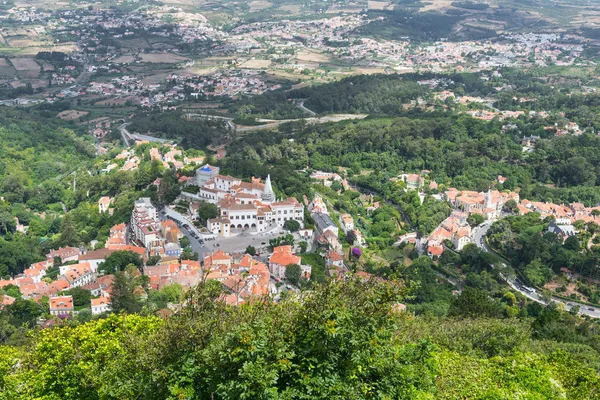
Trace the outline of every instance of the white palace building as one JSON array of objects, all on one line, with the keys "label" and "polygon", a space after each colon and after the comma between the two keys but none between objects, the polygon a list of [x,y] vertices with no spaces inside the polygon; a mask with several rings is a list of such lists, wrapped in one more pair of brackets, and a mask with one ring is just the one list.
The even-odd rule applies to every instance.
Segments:
[{"label": "white palace building", "polygon": [[196,181],[200,188],[198,196],[201,200],[218,205],[220,216],[207,221],[207,229],[215,235],[229,237],[245,231],[252,233],[261,233],[277,227],[283,227],[286,220],[296,220],[303,226],[304,212],[304,206],[294,198],[290,198],[278,201],[272,188],[270,174],[262,184],[260,178],[253,178],[251,182],[244,182],[240,179],[219,174],[219,168],[207,164],[196,171]]}]

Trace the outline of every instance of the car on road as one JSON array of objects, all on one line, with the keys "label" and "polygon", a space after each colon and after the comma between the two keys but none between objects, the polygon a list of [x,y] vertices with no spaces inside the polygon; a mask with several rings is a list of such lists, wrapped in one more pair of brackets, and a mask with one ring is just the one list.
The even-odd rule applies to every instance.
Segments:
[{"label": "car on road", "polygon": [[590,307],[588,307],[588,310],[591,311],[596,311],[594,308]]},{"label": "car on road", "polygon": [[161,215],[166,215],[166,212],[165,211],[161,211]]}]

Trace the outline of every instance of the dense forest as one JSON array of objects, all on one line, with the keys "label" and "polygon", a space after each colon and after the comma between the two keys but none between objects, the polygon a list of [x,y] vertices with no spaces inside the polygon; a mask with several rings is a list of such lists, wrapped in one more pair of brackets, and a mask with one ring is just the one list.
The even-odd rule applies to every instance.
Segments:
[{"label": "dense forest", "polygon": [[[510,177],[500,188],[510,190],[521,187],[521,198],[551,200],[567,202],[580,201],[592,206],[600,201],[600,180],[600,159],[596,156],[600,150],[600,137],[591,135],[552,137],[539,140],[534,153],[524,153],[515,132],[502,133],[503,122],[497,121],[481,121],[465,115],[452,116],[423,113],[418,118],[376,119],[336,125],[309,125],[290,133],[285,131],[270,135],[251,133],[229,146],[230,160],[237,164],[244,160],[259,163],[287,163],[297,170],[309,166],[315,169],[333,171],[345,166],[350,174],[357,174],[364,170],[376,170],[370,181],[383,183],[397,173],[431,170],[431,178],[440,184],[479,191],[486,190],[501,175]],[[517,127],[523,124],[517,120]]]},{"label": "dense forest", "polygon": [[221,144],[230,133],[228,127],[222,120],[208,119],[201,119],[189,120],[185,119],[182,112],[177,111],[175,112],[160,112],[138,113],[134,116],[128,129],[132,132],[144,134],[149,134],[159,137],[175,140],[185,148],[190,148],[205,149],[207,146]]},{"label": "dense forest", "polygon": [[[37,398],[54,399],[204,399],[208,398],[349,399],[382,398],[409,399],[513,398],[516,392],[525,398],[598,399],[599,378],[592,366],[597,366],[598,355],[586,343],[568,343],[554,337],[588,329],[583,321],[573,325],[575,317],[554,308],[531,308],[534,317],[499,319],[494,312],[500,305],[476,289],[465,290],[452,304],[449,318],[412,317],[396,309],[409,292],[394,283],[379,283],[350,280],[346,283],[334,281],[313,291],[293,295],[276,304],[264,299],[233,308],[217,301],[220,292],[217,285],[202,284],[188,294],[186,305],[180,313],[163,320],[153,316],[117,315],[80,325],[69,324],[22,338],[22,344],[5,345],[0,348],[0,398],[9,400]],[[471,316],[476,309],[479,317]]]}]

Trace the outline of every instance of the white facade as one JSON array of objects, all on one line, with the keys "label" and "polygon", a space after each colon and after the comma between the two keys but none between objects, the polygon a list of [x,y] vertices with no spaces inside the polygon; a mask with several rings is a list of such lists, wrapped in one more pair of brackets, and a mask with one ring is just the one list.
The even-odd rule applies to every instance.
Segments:
[{"label": "white facade", "polygon": [[133,236],[133,238],[143,244],[146,248],[150,250],[153,248],[162,246],[158,235],[158,216],[157,209],[152,204],[150,198],[140,198],[135,202],[131,220],[131,229]]}]

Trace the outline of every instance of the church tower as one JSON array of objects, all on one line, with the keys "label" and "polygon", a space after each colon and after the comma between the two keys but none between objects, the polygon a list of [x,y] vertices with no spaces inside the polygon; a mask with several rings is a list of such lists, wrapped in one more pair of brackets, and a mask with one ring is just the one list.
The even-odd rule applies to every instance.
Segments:
[{"label": "church tower", "polygon": [[270,174],[269,174],[266,179],[263,192],[261,196],[262,200],[267,203],[271,203],[275,201],[275,195],[273,191],[271,183]]},{"label": "church tower", "polygon": [[492,207],[492,195],[491,188],[488,188],[488,192],[486,193],[485,198],[484,208],[492,209],[496,207]]}]

